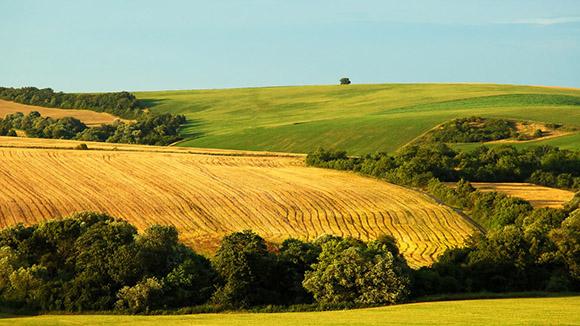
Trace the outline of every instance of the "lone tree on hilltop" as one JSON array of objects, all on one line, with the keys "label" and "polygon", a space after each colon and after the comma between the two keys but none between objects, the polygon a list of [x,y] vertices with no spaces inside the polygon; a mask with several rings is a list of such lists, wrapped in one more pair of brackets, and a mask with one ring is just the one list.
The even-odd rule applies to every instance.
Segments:
[{"label": "lone tree on hilltop", "polygon": [[351,82],[349,78],[345,77],[344,77],[340,79],[340,84],[343,85],[347,85],[351,84]]}]

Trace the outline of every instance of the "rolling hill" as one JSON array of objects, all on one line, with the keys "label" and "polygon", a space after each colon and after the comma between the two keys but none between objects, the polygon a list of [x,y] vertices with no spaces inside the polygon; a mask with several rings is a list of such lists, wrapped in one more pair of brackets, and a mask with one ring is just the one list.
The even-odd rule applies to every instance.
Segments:
[{"label": "rolling hill", "polygon": [[[513,119],[551,123],[563,123],[568,126],[580,128],[580,89],[486,84],[374,84],[367,85],[276,87],[207,90],[136,92],[137,97],[146,102],[152,111],[185,114],[190,122],[183,130],[183,135],[186,139],[179,146],[275,151],[304,153],[314,150],[320,146],[345,150],[352,154],[360,154],[379,151],[394,151],[439,124],[454,118],[473,116]],[[551,144],[566,148],[580,149],[580,133],[576,133],[565,136],[517,144],[522,147],[532,144]]]},{"label": "rolling hill", "polygon": [[447,248],[461,245],[475,229],[473,225],[451,209],[416,191],[350,173],[303,166],[303,156],[262,152],[242,152],[95,143],[87,143],[90,150],[72,150],[80,142],[39,139],[0,137],[0,161],[3,167],[0,172],[0,227],[22,223],[30,224],[84,210],[106,212],[125,219],[142,229],[152,224],[171,224],[178,228],[184,241],[200,251],[209,252],[216,248],[222,236],[233,231],[252,229],[271,241],[278,242],[290,237],[313,239],[325,233],[371,239],[383,234],[393,235],[398,241],[401,250],[412,266],[427,265]]}]

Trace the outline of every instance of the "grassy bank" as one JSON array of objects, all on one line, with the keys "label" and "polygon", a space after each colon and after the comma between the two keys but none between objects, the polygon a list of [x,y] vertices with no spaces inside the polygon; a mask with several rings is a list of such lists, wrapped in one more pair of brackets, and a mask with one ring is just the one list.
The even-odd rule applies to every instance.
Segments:
[{"label": "grassy bank", "polygon": [[568,297],[493,299],[430,302],[416,303],[377,308],[320,312],[278,313],[236,313],[162,316],[87,315],[47,315],[28,317],[7,318],[0,320],[1,325],[57,325],[84,324],[115,325],[119,324],[146,325],[168,324],[175,325],[275,325],[279,326],[290,325],[399,325],[403,324],[422,325],[492,325],[496,324],[509,325],[541,325],[576,324],[580,323],[580,296]]}]

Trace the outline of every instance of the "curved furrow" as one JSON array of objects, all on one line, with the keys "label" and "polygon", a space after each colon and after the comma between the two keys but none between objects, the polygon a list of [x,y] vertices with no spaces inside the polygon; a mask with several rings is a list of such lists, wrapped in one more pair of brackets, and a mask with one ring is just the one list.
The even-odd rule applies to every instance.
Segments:
[{"label": "curved furrow", "polygon": [[[191,167],[185,166],[180,169],[187,171],[186,176],[198,182],[195,186],[188,182],[184,187],[189,199],[194,207],[199,208],[199,216],[195,217],[199,219],[199,223],[203,224],[204,228],[212,230],[215,233],[223,234],[237,227],[228,219],[216,219],[215,216],[233,216],[240,213],[238,209],[230,205],[224,205],[224,201],[218,201],[218,199],[225,195],[212,188],[212,183],[206,180],[204,174],[195,166]],[[201,191],[202,188],[206,191]],[[204,216],[208,218],[203,219]]]},{"label": "curved furrow", "polygon": [[[267,191],[259,190],[252,187],[251,188],[245,187],[237,187],[231,180],[231,175],[226,174],[226,177],[222,178],[229,188],[235,190],[235,191],[239,198],[243,198],[252,197],[257,203],[257,205],[247,205],[249,209],[253,211],[253,214],[268,225],[271,234],[287,234],[290,229],[282,223],[280,223],[280,211],[276,210],[277,204],[271,201]],[[266,180],[263,174],[257,174],[252,167],[246,174],[247,179],[258,179]]]},{"label": "curved furrow", "polygon": [[[148,172],[153,171],[161,167],[152,160],[147,160],[140,164],[133,164],[129,157],[116,155],[115,159],[109,159],[107,163],[111,168],[123,175],[123,184],[128,187],[133,188],[135,192],[144,198],[155,198],[158,204],[151,208],[155,210],[164,217],[165,222],[181,225],[187,227],[193,226],[184,219],[186,212],[184,205],[176,198],[176,194],[172,194],[165,185],[167,181],[168,176],[164,174],[159,176],[158,181],[150,177]],[[166,206],[171,210],[165,210]]]},{"label": "curved furrow", "polygon": [[[12,199],[17,198],[20,220],[26,223],[32,223],[40,221],[43,218],[53,218],[58,216],[38,216],[41,214],[35,214],[26,203],[38,200],[40,197],[36,191],[32,192],[33,188],[27,180],[34,180],[45,177],[41,173],[43,168],[27,168],[35,163],[37,161],[28,155],[24,155],[24,159],[16,165],[20,168],[8,178],[5,182],[13,185],[11,195]],[[68,201],[65,205],[74,205],[74,201]],[[30,196],[24,196],[23,193],[28,193]],[[28,208],[28,215],[25,211],[24,208]],[[48,171],[48,173],[52,173],[54,171]],[[45,190],[45,185],[41,188]],[[8,168],[3,171],[7,172]],[[61,206],[65,208],[69,206]]]},{"label": "curved furrow", "polygon": [[9,148],[0,148],[0,184],[6,186],[0,188],[0,224],[9,225],[23,221],[29,223],[72,213],[77,210],[92,210],[103,211],[128,220],[140,229],[154,223],[175,225],[180,231],[180,238],[196,248],[214,248],[221,237],[230,232],[251,228],[269,241],[280,241],[289,236],[311,240],[325,233],[371,240],[382,234],[392,235],[399,243],[401,252],[414,267],[427,264],[447,248],[461,244],[473,230],[472,226],[452,210],[415,191],[351,173],[304,167],[303,158],[295,157],[252,156],[228,156],[167,152],[132,145],[130,151],[95,150],[87,151]]},{"label": "curved furrow", "polygon": [[[229,204],[243,214],[244,218],[243,220],[238,219],[234,222],[243,222],[242,225],[244,225],[242,229],[246,228],[251,229],[261,234],[267,234],[267,231],[264,225],[261,224],[256,221],[250,209],[244,205],[236,205],[239,201],[232,199],[236,197],[224,196],[224,200],[229,202]],[[239,192],[228,185],[215,174],[210,171],[206,168],[200,166],[200,169],[202,169],[205,176],[209,177],[213,182],[212,187],[217,188],[224,189],[220,192],[229,194],[232,193],[236,194],[239,196],[244,196],[244,194]],[[240,229],[238,228],[236,231]]]},{"label": "curved furrow", "polygon": [[336,234],[342,236],[353,236],[347,222],[342,215],[340,219],[334,214],[332,205],[326,200],[326,196],[320,192],[316,190],[308,190],[308,196],[312,197],[321,209],[315,211],[318,213],[321,212],[328,227],[324,228],[321,223],[321,230],[332,230],[328,233]]}]

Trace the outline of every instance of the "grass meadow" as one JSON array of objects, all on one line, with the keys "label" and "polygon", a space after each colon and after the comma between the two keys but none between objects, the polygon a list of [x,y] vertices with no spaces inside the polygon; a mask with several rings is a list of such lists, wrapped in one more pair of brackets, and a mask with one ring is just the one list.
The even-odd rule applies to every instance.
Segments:
[{"label": "grass meadow", "polygon": [[[154,112],[169,112],[187,115],[189,123],[182,131],[186,139],[179,146],[234,149],[263,150],[304,153],[311,151],[320,146],[346,150],[353,155],[379,151],[392,152],[439,124],[454,118],[473,116],[493,117],[552,123],[563,123],[572,127],[580,127],[580,90],[559,88],[486,84],[374,84],[370,85],[275,87],[208,90],[137,92],[138,98],[146,101]],[[557,145],[566,148],[580,148],[579,133],[543,140],[536,143]],[[526,147],[534,142],[518,144]]]},{"label": "grass meadow", "polygon": [[414,303],[376,308],[319,312],[267,313],[231,313],[159,316],[97,315],[45,315],[30,317],[17,317],[0,319],[0,325],[116,325],[120,324],[143,325],[202,325],[206,326],[219,325],[276,325],[280,326],[291,325],[315,326],[338,325],[467,325],[580,325],[580,296],[568,297],[534,298],[492,299]]}]

